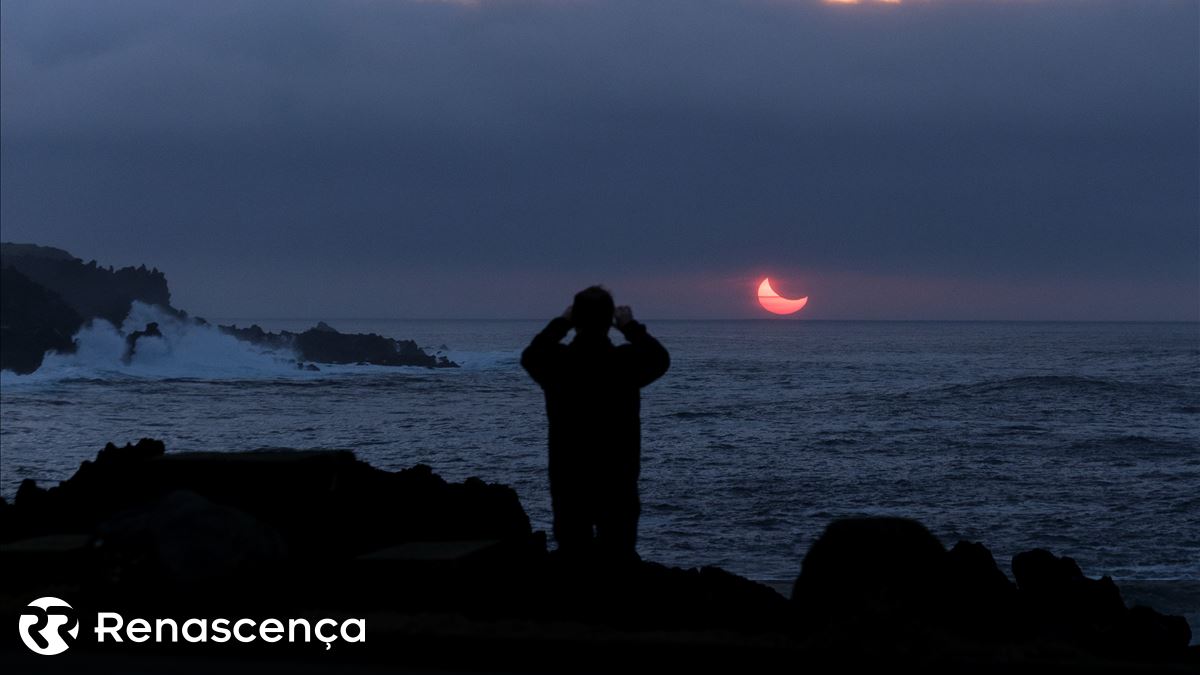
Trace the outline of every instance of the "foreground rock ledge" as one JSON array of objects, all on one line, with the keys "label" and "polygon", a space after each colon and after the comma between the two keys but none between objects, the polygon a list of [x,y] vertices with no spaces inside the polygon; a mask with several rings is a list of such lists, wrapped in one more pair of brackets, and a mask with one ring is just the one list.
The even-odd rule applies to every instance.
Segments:
[{"label": "foreground rock ledge", "polygon": [[[948,551],[920,523],[892,517],[833,521],[804,558],[791,598],[718,568],[678,569],[638,560],[568,560],[546,550],[545,535],[533,531],[513,489],[475,479],[449,484],[422,464],[396,473],[375,469],[344,450],[166,454],[162,442],[145,439],[121,449],[110,444],[71,478],[47,490],[25,480],[12,504],[0,502],[0,552],[7,580],[1,608],[13,626],[25,602],[44,594],[66,597],[84,616],[89,608],[122,609],[144,616],[286,616],[328,613],[373,617],[367,645],[345,645],[330,659],[440,667],[530,670],[605,670],[626,665],[629,659],[675,667],[762,667],[785,660],[814,665],[914,663],[1008,671],[1043,665],[1066,670],[1190,670],[1200,664],[1186,621],[1142,607],[1126,608],[1112,579],[1089,580],[1072,560],[1037,549],[1013,558],[1013,584],[981,543],[960,542]],[[211,668],[231,654],[189,644],[186,654]],[[12,630],[0,633],[0,649],[18,660],[27,656]],[[147,650],[112,651],[121,668],[132,668]],[[299,657],[277,650],[259,657],[285,661]],[[154,658],[172,660],[184,653],[166,650]]]}]

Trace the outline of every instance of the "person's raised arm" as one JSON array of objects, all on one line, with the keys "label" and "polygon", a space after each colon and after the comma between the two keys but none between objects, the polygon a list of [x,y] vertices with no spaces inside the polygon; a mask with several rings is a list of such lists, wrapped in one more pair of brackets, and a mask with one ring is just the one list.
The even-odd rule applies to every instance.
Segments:
[{"label": "person's raised arm", "polygon": [[553,371],[553,361],[561,340],[565,337],[572,327],[570,306],[562,315],[551,320],[547,326],[539,333],[533,339],[523,352],[521,358],[521,365],[537,383],[545,385]]},{"label": "person's raised arm", "polygon": [[657,339],[649,335],[645,326],[633,319],[632,310],[627,306],[618,306],[614,312],[614,323],[628,340],[632,354],[632,376],[640,388],[653,382],[667,372],[670,364],[670,355]]}]

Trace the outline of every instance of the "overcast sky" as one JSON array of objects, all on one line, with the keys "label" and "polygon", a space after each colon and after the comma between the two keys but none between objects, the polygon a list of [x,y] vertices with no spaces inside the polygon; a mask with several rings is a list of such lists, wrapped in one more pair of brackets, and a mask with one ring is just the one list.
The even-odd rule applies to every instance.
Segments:
[{"label": "overcast sky", "polygon": [[736,1],[274,2],[5,2],[0,23],[0,223],[4,240],[54,245],[103,264],[155,265],[168,274],[176,306],[210,317],[540,317],[559,312],[579,287],[602,281],[644,317],[732,317],[762,316],[752,299],[757,280],[769,273],[781,294],[810,297],[807,318],[1020,319],[1200,319],[1200,4],[1193,0],[960,0],[833,6],[814,1]]}]

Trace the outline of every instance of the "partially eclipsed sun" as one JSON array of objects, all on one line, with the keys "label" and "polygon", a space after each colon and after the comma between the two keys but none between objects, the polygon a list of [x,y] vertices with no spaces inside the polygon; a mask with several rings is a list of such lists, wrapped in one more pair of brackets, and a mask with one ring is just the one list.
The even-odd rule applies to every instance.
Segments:
[{"label": "partially eclipsed sun", "polygon": [[792,314],[803,308],[808,302],[808,296],[794,300],[781,297],[772,287],[768,278],[764,278],[758,288],[757,294],[759,302],[763,308],[772,313],[783,315]]}]

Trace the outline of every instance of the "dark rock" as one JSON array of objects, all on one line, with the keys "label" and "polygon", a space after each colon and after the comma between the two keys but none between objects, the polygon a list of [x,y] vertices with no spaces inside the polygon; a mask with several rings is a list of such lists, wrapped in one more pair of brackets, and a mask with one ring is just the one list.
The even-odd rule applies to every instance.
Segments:
[{"label": "dark rock", "polygon": [[1109,576],[1098,579],[1087,578],[1073,559],[1065,556],[1059,557],[1042,548],[1014,555],[1012,566],[1022,601],[1026,606],[1027,620],[1046,635],[1085,645],[1096,651],[1120,656],[1161,654],[1186,649],[1191,636],[1190,628],[1182,617],[1167,617],[1147,608],[1127,609],[1117,586]]},{"label": "dark rock", "polygon": [[156,269],[147,270],[145,266],[116,269],[99,267],[93,262],[86,264],[63,250],[29,244],[0,243],[0,267],[12,267],[33,281],[56,294],[83,319],[102,318],[119,327],[135,301],[158,306],[167,312],[179,316],[183,315],[170,306],[170,294],[165,275]]},{"label": "dark rock", "polygon": [[1126,608],[1118,590],[1112,579],[1106,576],[1099,580],[1090,579],[1084,576],[1076,562],[1070,557],[1057,557],[1042,548],[1015,555],[1012,562],[1012,570],[1023,599],[1037,608],[1038,612],[1058,622],[1076,623],[1080,620],[1107,625],[1117,621]]},{"label": "dark rock", "polygon": [[47,350],[70,354],[76,349],[73,337],[84,323],[84,318],[52,291],[33,281],[14,268],[4,267],[0,272],[0,368],[22,374],[33,372],[40,366]]},{"label": "dark rock", "polygon": [[218,504],[245,512],[279,531],[292,555],[319,558],[350,558],[397,542],[420,540],[529,538],[530,524],[512,488],[476,480],[449,484],[423,465],[397,472],[382,471],[356,459],[350,451],[309,451],[267,450],[243,453],[191,453],[165,454],[162,442],[147,439],[119,448],[109,443],[93,462],[83,462],[74,476],[45,491],[28,480],[21,485],[3,530],[10,539],[59,532],[93,532],[102,523],[127,510],[149,509],[171,491],[187,490]]},{"label": "dark rock", "polygon": [[274,350],[281,351],[295,351],[295,333],[284,331],[273,333],[266,331],[255,323],[248,327],[240,328],[235,325],[218,325],[219,330],[237,339]]},{"label": "dark rock", "polygon": [[[6,243],[0,244],[0,256],[62,261],[74,261],[78,259],[63,249],[32,244]],[[88,267],[96,267],[96,260],[88,262]]]},{"label": "dark rock", "polygon": [[316,327],[300,333],[281,331],[277,333],[267,332],[257,325],[242,329],[234,325],[219,326],[220,330],[240,340],[277,350],[289,350],[294,352],[301,361],[312,361],[321,363],[398,366],[457,367],[455,363],[443,356],[432,355],[419,348],[413,340],[398,340],[374,334],[351,334],[341,333],[324,322],[319,322]]},{"label": "dark rock", "polygon": [[1186,619],[1180,616],[1165,615],[1151,608],[1142,606],[1134,606],[1126,614],[1120,628],[1120,632],[1123,637],[1119,649],[1124,653],[1163,654],[1177,653],[1189,646],[1193,633]]},{"label": "dark rock", "polygon": [[185,584],[252,574],[282,561],[286,556],[285,544],[277,531],[245,512],[215,503],[190,491],[175,490],[141,508],[118,513],[97,526],[96,533],[107,550],[120,552],[122,563],[111,572],[147,585],[168,583]]},{"label": "dark rock", "polygon": [[2,334],[0,341],[0,367],[25,375],[39,368],[46,351],[73,352],[75,347],[73,337],[88,320],[99,318],[120,327],[135,300],[158,306],[166,313],[177,318],[185,318],[187,314],[170,306],[170,296],[165,276],[156,269],[126,267],[118,270],[101,268],[93,261],[87,264],[60,249],[26,244],[2,243],[0,247],[0,265],[3,269],[0,315]]},{"label": "dark rock", "polygon": [[312,361],[343,364],[361,362],[379,365],[399,366],[414,365],[433,367],[446,367],[447,363],[423,351],[412,340],[396,340],[375,334],[343,334],[322,323],[317,327],[299,334],[296,338],[296,344],[302,359]]},{"label": "dark rock", "polygon": [[994,603],[1002,603],[1012,599],[1017,589],[999,567],[991,553],[984,545],[975,542],[959,541],[946,555],[946,572],[949,585],[961,592],[975,598],[985,597],[992,598]]},{"label": "dark rock", "polygon": [[127,364],[131,362],[136,350],[136,345],[138,340],[145,337],[163,337],[157,322],[151,322],[146,325],[145,330],[135,331],[127,335],[125,340],[126,344],[126,348],[122,358],[123,362]]},{"label": "dark rock", "polygon": [[863,640],[880,625],[905,631],[900,641],[910,645],[925,641],[932,645],[952,634],[975,643],[1054,644],[1104,657],[1136,660],[1185,659],[1191,631],[1183,618],[1167,616],[1146,608],[1127,609],[1114,582],[1107,577],[1098,580],[1086,578],[1074,560],[1038,549],[1013,557],[1014,584],[1000,571],[988,549],[978,543],[960,542],[949,552],[924,527],[912,521],[889,517],[834,521],[808,551],[793,592],[793,605],[803,628],[830,637],[844,648]]},{"label": "dark rock", "polygon": [[792,601],[809,626],[821,626],[876,617],[929,616],[936,610],[936,590],[943,581],[946,564],[945,548],[925,527],[915,521],[897,518],[862,518],[838,520],[831,523],[806,554],[792,593]]},{"label": "dark rock", "polygon": [[[159,307],[165,314],[179,320],[189,320],[187,313],[172,307],[165,275],[156,269],[147,270],[145,266],[116,269],[98,267],[94,260],[87,264],[60,249],[26,244],[0,243],[0,266],[4,271],[0,316],[3,338],[0,342],[0,367],[24,374],[37,370],[47,350],[74,351],[73,337],[86,321],[99,317],[120,328],[135,301]],[[346,364],[355,363],[395,366],[458,367],[444,356],[427,353],[410,340],[397,340],[374,334],[343,334],[322,321],[317,326],[301,333],[270,333],[255,325],[248,328],[221,325],[219,329],[235,338],[276,350],[294,352],[300,361]],[[126,337],[125,363],[133,358],[139,338],[160,336],[155,323]],[[208,325],[203,319],[195,319],[196,325]]]},{"label": "dark rock", "polygon": [[942,623],[962,634],[991,639],[1022,636],[1023,627],[1017,618],[1019,609],[1017,588],[997,565],[990,551],[980,543],[960,541],[945,555],[944,578],[934,592],[940,594]]},{"label": "dark rock", "polygon": [[[135,445],[108,446],[70,478],[47,491],[26,480],[11,505],[0,501],[0,556],[6,568],[51,589],[72,584],[105,608],[141,607],[145,614],[253,614],[335,609],[398,618],[402,635],[414,617],[435,617],[433,637],[454,648],[471,640],[457,627],[476,626],[475,646],[523,652],[552,645],[564,651],[650,644],[670,655],[693,654],[715,639],[739,646],[738,657],[769,649],[830,663],[951,665],[957,670],[1023,671],[1025,666],[1065,666],[1069,670],[1151,665],[1189,665],[1187,622],[1143,608],[1126,609],[1112,580],[1088,580],[1073,561],[1038,550],[1015,557],[1018,586],[1008,581],[984,546],[962,541],[948,552],[921,524],[900,518],[836,520],[810,548],[789,602],[769,588],[716,568],[678,569],[630,558],[566,557],[545,551],[545,536],[534,532],[513,490],[476,479],[449,484],[423,465],[397,472],[382,471],[357,460],[349,451],[286,451],[165,454],[162,442],[144,439]],[[426,643],[426,635],[410,635],[404,649]],[[563,629],[586,641],[560,641]]]},{"label": "dark rock", "polygon": [[743,633],[782,632],[790,626],[791,613],[788,601],[772,589],[715,567],[680,569],[640,560],[568,559],[555,553],[548,557],[547,564],[537,580],[527,585],[527,592],[543,594],[539,615],[612,626],[624,630],[730,630]]},{"label": "dark rock", "polygon": [[359,461],[348,451],[263,451],[236,453],[164,453],[163,443],[143,438],[137,445],[108,446],[70,478],[47,490],[26,481],[12,506],[0,510],[6,542],[66,533],[91,534],[105,563],[102,576],[120,589],[110,597],[146,604],[193,601],[198,597],[228,602],[280,590],[273,602],[331,603],[421,611],[460,611],[476,616],[605,624],[623,630],[721,629],[746,633],[781,631],[789,624],[789,603],[772,589],[713,567],[685,570],[635,560],[565,560],[545,552],[545,535],[535,534],[513,490],[473,478],[457,484],[445,482],[424,465],[397,472],[381,471]]}]

